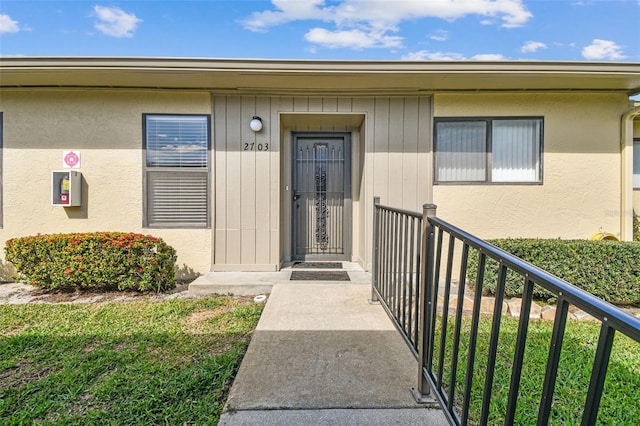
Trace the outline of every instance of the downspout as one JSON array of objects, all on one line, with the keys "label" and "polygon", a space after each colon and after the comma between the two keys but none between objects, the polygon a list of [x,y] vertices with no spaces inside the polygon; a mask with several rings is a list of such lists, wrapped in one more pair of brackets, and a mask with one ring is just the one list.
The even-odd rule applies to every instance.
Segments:
[{"label": "downspout", "polygon": [[621,212],[621,232],[620,239],[623,241],[633,241],[633,120],[636,116],[640,116],[640,106],[635,106],[626,111],[621,118]]}]

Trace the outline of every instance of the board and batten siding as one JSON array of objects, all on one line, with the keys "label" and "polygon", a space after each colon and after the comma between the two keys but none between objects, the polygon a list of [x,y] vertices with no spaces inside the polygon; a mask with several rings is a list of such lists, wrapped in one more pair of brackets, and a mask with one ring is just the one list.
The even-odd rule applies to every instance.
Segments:
[{"label": "board and batten siding", "polygon": [[[215,227],[213,270],[265,271],[278,269],[283,261],[290,261],[291,229],[291,132],[315,131],[326,132],[350,132],[352,136],[352,190],[353,212],[352,258],[368,270],[371,260],[372,202],[375,195],[380,196],[383,204],[418,211],[432,196],[431,148],[432,129],[431,98],[427,96],[352,96],[244,96],[215,94],[213,98],[214,215],[212,219]],[[263,118],[263,131],[256,133],[250,130],[249,122],[254,115]]]}]

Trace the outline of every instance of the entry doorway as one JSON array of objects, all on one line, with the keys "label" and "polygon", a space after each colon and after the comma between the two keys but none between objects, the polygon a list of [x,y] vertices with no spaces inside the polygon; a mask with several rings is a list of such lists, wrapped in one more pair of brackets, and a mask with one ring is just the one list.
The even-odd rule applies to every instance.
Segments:
[{"label": "entry doorway", "polygon": [[301,132],[294,132],[292,147],[292,256],[293,260],[312,260],[317,261],[328,260],[351,260],[352,209],[351,190],[351,142],[350,133],[338,132],[319,133]]}]

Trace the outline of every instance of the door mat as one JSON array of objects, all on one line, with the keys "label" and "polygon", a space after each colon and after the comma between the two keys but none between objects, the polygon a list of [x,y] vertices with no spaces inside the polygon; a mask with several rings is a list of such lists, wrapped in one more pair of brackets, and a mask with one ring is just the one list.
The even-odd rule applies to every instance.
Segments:
[{"label": "door mat", "polygon": [[309,281],[350,281],[349,274],[345,271],[292,271],[291,275],[290,280]]},{"label": "door mat", "polygon": [[292,268],[309,269],[342,269],[342,262],[305,262],[301,261],[299,262],[295,262],[292,266]]}]

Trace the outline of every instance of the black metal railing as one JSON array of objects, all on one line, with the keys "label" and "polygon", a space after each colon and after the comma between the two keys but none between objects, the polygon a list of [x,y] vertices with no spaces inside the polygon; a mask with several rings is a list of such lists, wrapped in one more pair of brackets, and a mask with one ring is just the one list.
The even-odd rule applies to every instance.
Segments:
[{"label": "black metal railing", "polygon": [[374,256],[372,276],[372,300],[380,302],[390,316],[416,356],[418,352],[419,326],[420,255],[422,228],[422,214],[399,209],[381,206],[378,196],[374,200],[374,231],[373,236]]},{"label": "black metal railing", "polygon": [[[570,308],[580,309],[593,317],[599,329],[592,362],[589,368],[581,420],[582,425],[595,425],[616,333],[620,333],[640,343],[640,319],[436,217],[434,205],[424,205],[422,215],[381,206],[376,199],[374,210],[373,294],[378,298],[407,340],[419,363],[419,377],[416,395],[423,397],[430,395],[437,399],[451,424],[494,424],[497,420],[490,416],[491,404],[496,404],[497,393],[501,393],[500,423],[511,424],[515,423],[519,400],[532,397],[520,388],[522,375],[544,371],[536,401],[537,418],[532,421],[540,425],[548,424],[552,413],[557,375],[563,352]],[[547,359],[544,365],[524,368],[525,353],[541,341],[528,342],[528,334],[535,287],[552,292],[556,296],[555,313],[549,336],[544,337]],[[515,320],[513,336],[505,336],[500,328],[505,328],[503,310],[506,282],[519,279],[523,287],[520,314]],[[488,319],[481,317],[482,296],[485,285],[495,284],[495,295]],[[420,224],[421,236],[408,238],[401,231],[410,217]],[[498,357],[506,364],[510,377],[496,377]],[[409,268],[401,257],[406,253],[415,253],[419,264]],[[506,363],[502,347],[505,340],[512,342]],[[471,306],[467,297],[470,283],[473,295]],[[410,310],[412,322],[410,327],[405,320]],[[474,278],[472,283],[467,282],[470,276]],[[468,271],[470,264],[476,267]],[[470,416],[471,405],[475,408]]]}]

